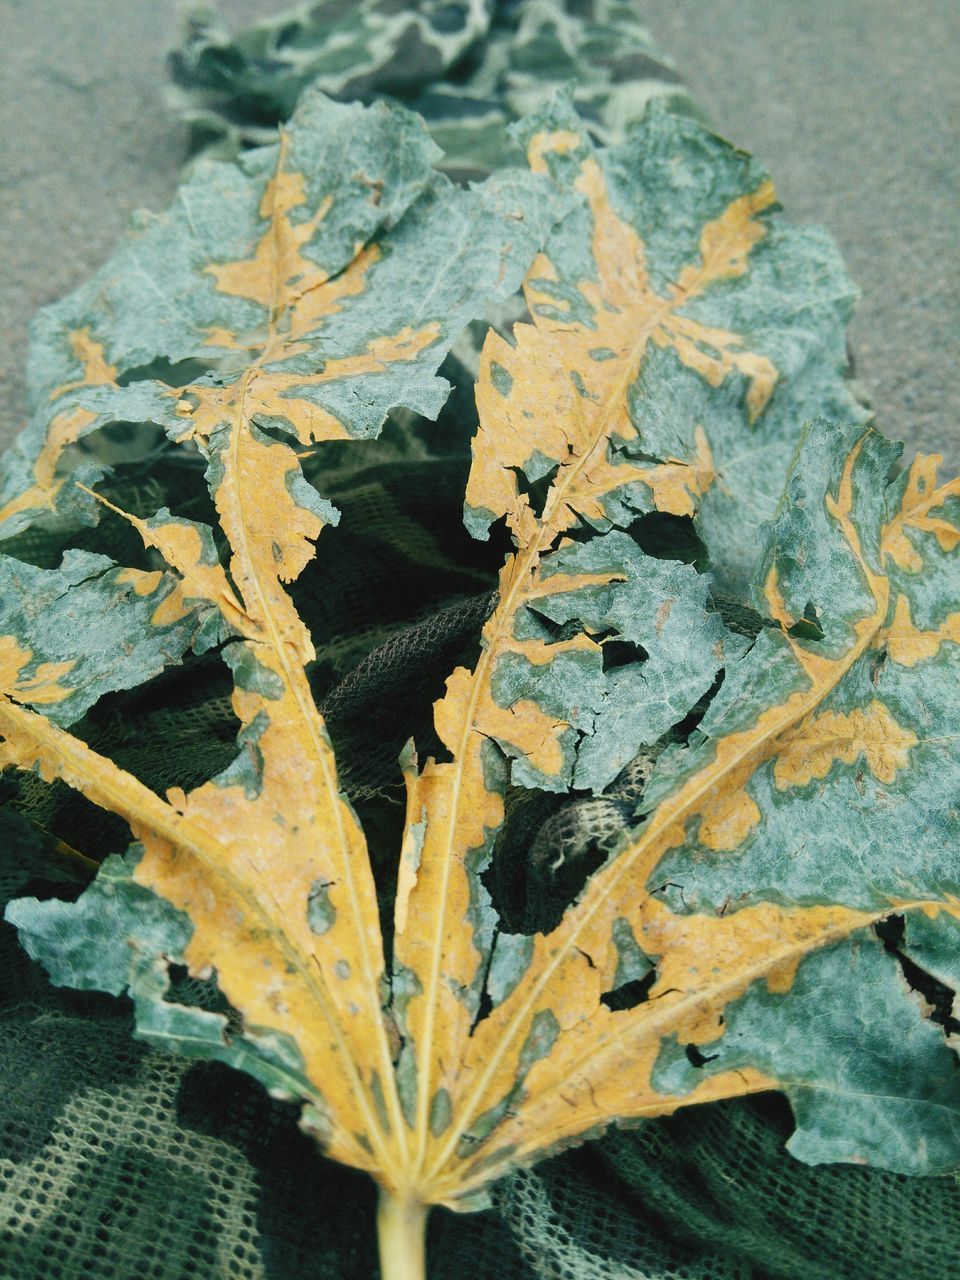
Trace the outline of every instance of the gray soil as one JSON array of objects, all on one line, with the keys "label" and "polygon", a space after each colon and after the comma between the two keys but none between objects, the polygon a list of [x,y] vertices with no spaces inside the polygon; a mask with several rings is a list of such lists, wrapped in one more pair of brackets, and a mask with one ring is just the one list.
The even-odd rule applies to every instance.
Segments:
[{"label": "gray soil", "polygon": [[[673,57],[719,132],[758,155],[772,172],[787,210],[796,221],[823,223],[837,239],[863,295],[851,336],[859,377],[871,396],[880,428],[924,449],[941,451],[960,467],[960,322],[957,246],[960,227],[960,5],[951,0],[741,0],[642,0],[640,6],[655,37]],[[164,55],[177,36],[177,0],[0,0],[0,47],[3,51],[0,147],[0,257],[5,265],[0,278],[0,446],[23,424],[26,328],[33,310],[73,288],[106,257],[135,207],[160,208],[170,199],[184,155],[184,133],[164,108]],[[236,25],[289,6],[267,0],[228,0],[221,7]]]}]

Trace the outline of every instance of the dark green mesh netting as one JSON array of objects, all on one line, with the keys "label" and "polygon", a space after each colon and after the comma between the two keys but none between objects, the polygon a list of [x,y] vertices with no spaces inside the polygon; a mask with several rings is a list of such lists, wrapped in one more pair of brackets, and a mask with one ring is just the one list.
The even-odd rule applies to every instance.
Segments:
[{"label": "dark green mesh netting", "polygon": [[[298,1128],[294,1108],[270,1100],[260,1085],[219,1065],[168,1057],[135,1041],[125,1001],[56,990],[20,950],[13,928],[0,923],[0,1280],[371,1280],[377,1274],[373,1182],[326,1159]],[[428,1271],[435,1280],[947,1280],[960,1276],[960,1179],[904,1177],[850,1166],[808,1168],[785,1153],[791,1114],[781,1097],[770,1095],[689,1109],[518,1172],[494,1190],[495,1210],[463,1217],[439,1210],[431,1218]],[[396,416],[378,443],[322,447],[303,463],[309,477],[343,512],[293,592],[319,652],[310,679],[336,748],[344,787],[364,823],[386,901],[404,812],[397,756],[410,735],[424,756],[432,746],[431,706],[453,666],[471,659],[492,601],[504,546],[471,541],[460,520],[473,419],[470,377],[450,360],[445,371],[457,387],[436,427]],[[608,125],[631,77],[646,84],[671,83],[671,75],[640,50],[618,60],[611,33],[636,27],[628,5],[570,0],[557,23],[547,2],[470,4],[479,26],[462,47],[442,30],[462,3],[410,5],[431,15],[452,84],[470,85],[466,143],[491,122],[479,91],[498,94],[497,125],[545,71],[557,74],[557,42],[587,32],[561,70],[579,75],[577,57],[604,70],[603,87],[580,108]],[[637,804],[651,760],[640,757],[599,797],[566,797],[514,791],[487,883],[509,927],[529,931],[547,927],[604,857]],[[156,789],[195,786],[227,766],[235,752],[229,677],[214,651],[173,668],[140,689],[104,698],[74,730]],[[128,830],[64,786],[21,775],[0,777],[0,904],[24,894],[75,896],[104,856],[127,847]],[[180,65],[202,69],[203,112],[220,112],[243,143],[247,121],[237,116],[252,78],[266,92],[310,75],[327,27],[341,22],[342,6],[321,3],[235,47],[199,28]],[[165,503],[177,514],[210,520],[202,485],[184,483],[184,459],[159,446],[148,464],[119,464],[102,491],[121,507],[147,517]],[[699,561],[702,551],[688,523],[652,515],[631,530],[647,551]],[[144,566],[151,556],[125,522],[108,516],[69,541]],[[32,529],[4,547],[33,564],[56,565],[67,539]],[[754,633],[763,621],[731,600],[716,599],[727,624]],[[396,23],[368,53],[369,71],[394,66]],[[190,1002],[214,1002],[217,992],[184,977],[176,994]],[[477,49],[492,14],[491,57],[484,72]],[[116,448],[122,429],[90,441],[89,448]],[[58,838],[92,861],[90,865],[57,845]],[[365,4],[393,16],[405,6]]]}]

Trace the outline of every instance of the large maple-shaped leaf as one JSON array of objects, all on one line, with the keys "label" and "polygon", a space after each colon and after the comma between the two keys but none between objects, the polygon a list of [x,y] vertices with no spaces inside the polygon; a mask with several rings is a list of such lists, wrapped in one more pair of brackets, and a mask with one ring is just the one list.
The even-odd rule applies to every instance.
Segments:
[{"label": "large maple-shaped leaf", "polygon": [[[824,306],[828,350],[840,317],[812,286],[819,240],[777,243],[761,217],[771,194],[745,180],[746,161],[693,127],[654,113],[635,145],[600,161],[566,117],[535,121],[527,130],[533,164],[573,191],[564,207],[518,179],[460,194],[426,177],[390,231],[378,219],[373,243],[333,218],[340,188],[382,212],[392,196],[354,190],[355,155],[295,180],[296,134],[254,162],[260,187],[239,186],[244,248],[192,261],[186,298],[226,363],[173,391],[161,381],[59,390],[60,397],[153,396],[175,436],[202,449],[229,563],[201,527],[163,512],[134,526],[171,567],[183,607],[219,608],[240,731],[236,763],[206,785],[160,797],[52,721],[34,680],[70,688],[56,649],[38,666],[15,625],[7,641],[18,650],[0,698],[0,763],[61,779],[128,821],[136,843],[74,904],[21,900],[7,914],[58,981],[132,994],[140,1033],[181,1051],[232,1062],[303,1105],[303,1121],[337,1159],[369,1171],[381,1185],[384,1273],[421,1275],[417,1237],[430,1204],[472,1208],[509,1168],[620,1122],[648,1119],[684,1105],[766,1089],[785,1089],[798,1115],[793,1148],[804,1158],[866,1161],[912,1173],[949,1168],[960,1159],[960,1082],[949,1042],[872,926],[903,917],[903,949],[947,987],[957,974],[957,822],[946,783],[957,769],[958,485],[936,486],[931,459],[888,485],[897,450],[863,425],[799,427],[792,417],[816,400],[847,403],[838,371],[795,314]],[[369,434],[392,403],[430,412],[435,362],[483,292],[509,289],[553,212],[564,216],[525,281],[534,323],[487,341],[478,393],[481,423],[466,499],[474,528],[503,518],[514,539],[475,665],[456,668],[435,708],[437,759],[403,753],[408,798],[389,947],[382,938],[374,874],[357,817],[340,793],[335,758],[305,675],[313,644],[284,585],[298,575],[328,514],[287,442]],[[552,929],[530,936],[502,931],[483,875],[504,823],[507,787],[601,791],[639,751],[657,757],[635,824]],[[752,642],[725,628],[695,567],[645,555],[628,525],[651,507],[699,516],[701,535],[726,581],[753,581],[753,605],[769,622]],[[112,366],[122,340],[135,350],[140,297],[116,286],[98,341]],[[170,964],[215,978],[231,1010],[222,1015],[173,1002]],[[753,452],[773,463],[797,449],[778,508]],[[438,202],[462,249],[449,269],[430,219]],[[20,516],[60,500],[35,465]],[[172,363],[198,359],[195,335],[152,351]],[[326,246],[339,274],[314,278],[314,244]],[[670,422],[677,449],[649,448],[657,423]],[[751,314],[766,317],[763,341],[746,341]]]}]

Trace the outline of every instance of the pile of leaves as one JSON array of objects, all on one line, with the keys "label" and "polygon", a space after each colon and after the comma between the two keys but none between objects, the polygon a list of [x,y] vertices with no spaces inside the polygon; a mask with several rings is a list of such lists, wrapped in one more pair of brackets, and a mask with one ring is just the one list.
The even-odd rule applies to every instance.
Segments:
[{"label": "pile of leaves", "polygon": [[[793,1110],[792,1154],[806,1163],[849,1162],[911,1175],[948,1173],[960,1163],[960,1092],[952,1001],[960,975],[957,772],[960,482],[938,483],[935,457],[898,469],[899,450],[871,428],[846,379],[843,331],[852,292],[828,238],[781,221],[771,183],[750,158],[656,101],[617,145],[599,146],[570,99],[559,95],[511,131],[528,162],[465,188],[450,182],[422,119],[397,104],[345,105],[309,87],[276,143],[196,163],[167,214],[147,216],[90,282],[37,318],[32,357],[33,421],[4,461],[0,509],[0,764],[9,769],[4,830],[27,855],[101,864],[79,897],[21,897],[6,909],[25,947],[61,985],[130,996],[138,1036],[168,1050],[238,1068],[296,1106],[302,1126],[332,1158],[377,1180],[383,1276],[422,1276],[426,1210],[483,1208],[510,1172],[621,1126],[728,1099],[782,1091]],[[444,513],[464,495],[464,529],[424,514],[433,573],[397,582],[389,550],[360,562],[364,485],[395,517],[398,544],[413,505]],[[164,760],[138,746],[137,713],[155,726],[187,687],[220,711],[190,738],[172,727]]]}]

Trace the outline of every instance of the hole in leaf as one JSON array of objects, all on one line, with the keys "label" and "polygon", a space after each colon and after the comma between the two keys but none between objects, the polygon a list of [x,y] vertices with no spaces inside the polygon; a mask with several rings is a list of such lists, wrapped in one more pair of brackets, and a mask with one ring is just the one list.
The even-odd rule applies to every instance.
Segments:
[{"label": "hole in leaf", "polygon": [[677,560],[694,565],[700,571],[706,568],[708,558],[705,545],[696,532],[692,518],[659,512],[652,512],[639,518],[630,525],[627,531],[645,553],[656,558]]},{"label": "hole in leaf", "polygon": [[649,993],[658,976],[656,969],[652,969],[641,978],[634,979],[601,996],[601,1003],[614,1012],[628,1010],[647,1002],[649,998]]},{"label": "hole in leaf", "polygon": [[527,498],[532,510],[538,519],[542,516],[548,495],[559,469],[559,464],[555,464],[543,475],[534,481],[530,481],[523,470],[517,467],[510,468],[517,478],[517,484],[519,493]]},{"label": "hole in leaf", "polygon": [[880,678],[888,657],[888,651],[885,644],[871,655],[870,666],[870,679],[873,684],[877,684]]},{"label": "hole in leaf", "polygon": [[643,646],[633,642],[619,639],[612,639],[604,642],[602,646],[602,666],[605,673],[616,669],[646,661],[649,655]]},{"label": "hole in leaf", "polygon": [[797,638],[815,641],[822,640],[824,635],[823,629],[816,606],[812,602],[808,601],[804,609],[804,616],[787,629],[787,634]]},{"label": "hole in leaf", "polygon": [[475,1015],[471,1029],[471,1034],[479,1024],[487,1018],[492,1011],[493,1007],[493,1002],[485,982],[484,983],[481,992],[476,1014]]},{"label": "hole in leaf", "polygon": [[[569,619],[563,622],[558,622],[550,618],[532,605],[527,605],[529,612],[535,614],[540,624],[549,637],[547,643],[559,643],[569,640],[585,631],[582,621],[576,618]],[[593,636],[594,640],[601,641],[603,636]]]},{"label": "hole in leaf", "polygon": [[[200,656],[187,652],[180,665],[170,667],[136,689],[106,694],[72,729],[73,733],[136,777],[157,794],[163,795],[168,787],[179,786],[191,791],[227,767],[237,755],[236,737],[238,724],[230,703],[231,677],[217,650],[211,650]],[[119,845],[104,842],[96,856],[121,849],[130,841],[125,822],[116,818],[126,835]],[[89,826],[91,840],[105,830],[99,823],[78,825],[77,830],[85,834]],[[77,847],[87,852],[86,840]],[[108,821],[113,817],[100,810]]]},{"label": "hole in leaf", "polygon": [[695,1044],[689,1043],[685,1047],[685,1054],[689,1062],[696,1068],[702,1068],[719,1057],[719,1054],[705,1055]]},{"label": "hole in leaf", "polygon": [[275,45],[277,49],[283,49],[292,46],[296,46],[302,43],[304,31],[301,22],[289,22],[280,28],[275,37]]},{"label": "hole in leaf", "polygon": [[905,917],[901,914],[891,916],[875,924],[874,931],[883,943],[887,951],[894,953],[902,946],[905,934]]},{"label": "hole in leaf", "polygon": [[280,425],[278,421],[257,421],[255,425],[258,433],[273,443],[280,444],[293,449],[296,453],[301,454],[302,448],[291,431]]},{"label": "hole in leaf", "polygon": [[929,1007],[929,1020],[945,1028],[946,1035],[954,1035],[960,1032],[960,1020],[954,1014],[955,994],[951,988],[929,973],[902,951],[906,930],[904,915],[894,915],[874,925],[874,930],[888,952],[896,958],[906,983],[911,989],[921,996]]},{"label": "hole in leaf", "polygon": [[631,821],[629,807],[614,797],[570,793],[563,795],[510,786],[506,799],[506,820],[495,845],[490,866],[483,877],[504,930],[511,933],[549,932],[558,924],[564,912],[581,891],[589,876],[605,862]]},{"label": "hole in leaf", "polygon": [[[34,897],[42,901],[53,899],[71,903],[76,901],[85,890],[95,874],[91,869],[85,880],[72,881],[65,878],[61,879],[54,876],[39,875],[24,879],[16,884],[15,892],[17,897]],[[14,927],[2,921],[2,928],[6,930]]]},{"label": "hole in leaf", "polygon": [[765,627],[777,626],[765,618],[758,612],[735,597],[722,592],[710,590],[710,607],[718,614],[725,627],[734,633],[742,635],[752,640],[756,638]]},{"label": "hole in leaf", "polygon": [[173,362],[166,357],[160,357],[142,365],[124,371],[117,376],[118,386],[125,387],[137,382],[151,380],[160,381],[171,387],[180,387],[188,385],[210,372],[212,361],[189,359]]},{"label": "hole in leaf", "polygon": [[670,741],[686,742],[700,725],[710,705],[722,686],[726,673],[725,668],[720,668],[711,686],[682,720],[677,723],[669,732]]}]

